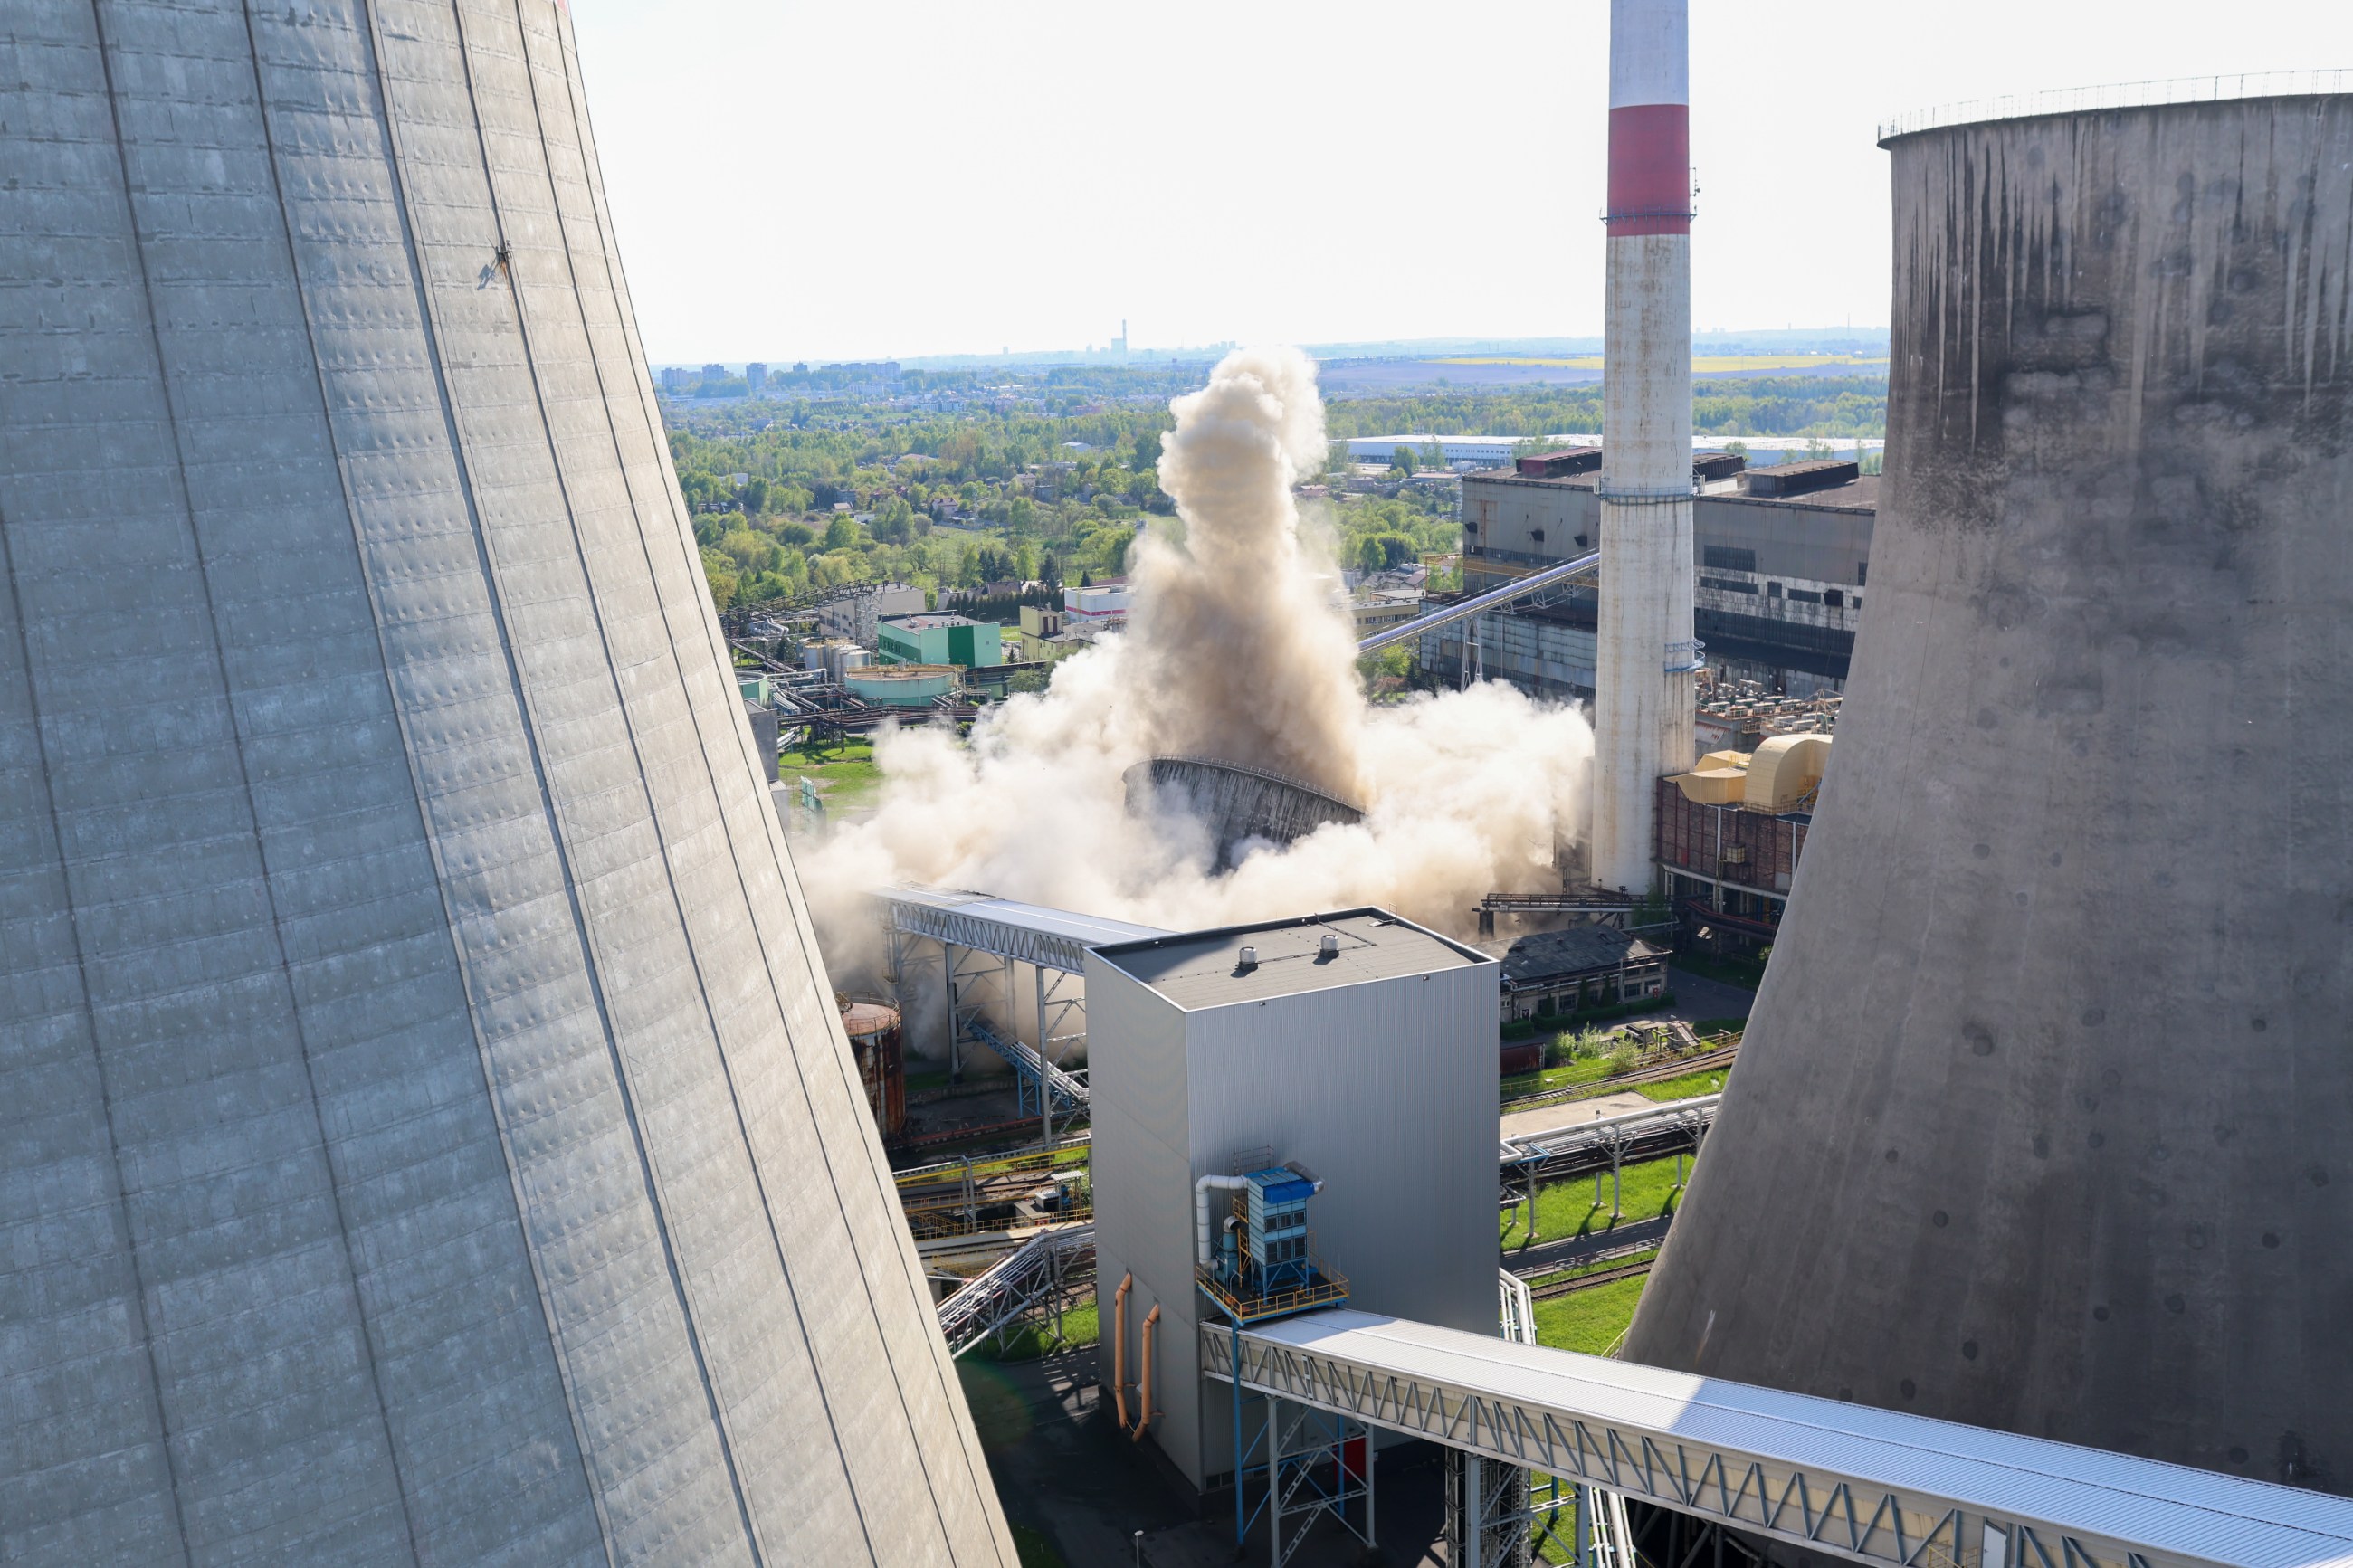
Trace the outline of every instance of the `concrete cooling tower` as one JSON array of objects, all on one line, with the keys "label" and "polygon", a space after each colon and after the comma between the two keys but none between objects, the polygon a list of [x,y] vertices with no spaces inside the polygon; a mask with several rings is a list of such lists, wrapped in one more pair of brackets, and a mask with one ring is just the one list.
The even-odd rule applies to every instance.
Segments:
[{"label": "concrete cooling tower", "polygon": [[0,14],[0,1560],[61,1564],[1011,1563],[1015,1558],[892,1193],[733,684],[659,425],[603,199],[567,16],[550,0],[11,0]]},{"label": "concrete cooling tower", "polygon": [[1894,297],[1886,495],[1837,747],[1786,921],[1722,1113],[1631,1333],[1630,1358],[2339,1492],[2353,1490],[2353,1166],[2345,1124],[2353,1099],[2353,97],[2221,101],[1970,124],[1893,137]]},{"label": "concrete cooling tower", "polygon": [[1362,810],[1303,782],[1244,765],[1200,759],[1161,757],[1131,765],[1122,775],[1126,804],[1129,811],[1142,816],[1166,805],[1186,812],[1198,821],[1216,849],[1214,867],[1220,871],[1230,868],[1252,844],[1286,846],[1328,824],[1352,825],[1362,821]]}]

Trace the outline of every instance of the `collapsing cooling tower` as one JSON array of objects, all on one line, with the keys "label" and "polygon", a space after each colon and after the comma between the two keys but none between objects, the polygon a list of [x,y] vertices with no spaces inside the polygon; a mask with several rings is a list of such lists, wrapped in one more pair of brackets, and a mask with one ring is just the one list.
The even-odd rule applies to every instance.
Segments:
[{"label": "collapsing cooling tower", "polygon": [[2353,99],[2306,97],[2040,117],[1893,138],[1896,258],[1886,497],[1833,769],[1726,1103],[1633,1328],[1636,1359],[2338,1491],[2353,1489],[2353,1163],[2345,1128],[2353,1096]]},{"label": "collapsing cooling tower", "polygon": [[0,16],[0,1560],[63,1563],[953,1563],[1009,1568],[1013,1554],[891,1189],[725,661],[619,277],[565,14],[550,0],[11,1]]},{"label": "collapsing cooling tower", "polygon": [[1233,866],[1252,843],[1287,845],[1329,823],[1353,824],[1362,821],[1362,810],[1299,781],[1244,765],[1198,759],[1162,757],[1134,764],[1123,775],[1126,805],[1132,813],[1143,814],[1171,802],[1200,823],[1216,847],[1215,868],[1222,871]]}]

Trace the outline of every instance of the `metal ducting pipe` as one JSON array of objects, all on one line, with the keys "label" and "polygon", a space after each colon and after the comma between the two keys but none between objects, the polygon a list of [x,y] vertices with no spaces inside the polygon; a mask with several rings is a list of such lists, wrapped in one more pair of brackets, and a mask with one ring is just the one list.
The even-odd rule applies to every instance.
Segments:
[{"label": "metal ducting pipe", "polygon": [[1121,1428],[1124,1431],[1128,1426],[1125,1401],[1126,1376],[1124,1363],[1126,1300],[1133,1285],[1133,1276],[1131,1271],[1124,1274],[1114,1294],[1114,1357],[1113,1378],[1115,1410]]},{"label": "metal ducting pipe", "polygon": [[1137,1421],[1130,1435],[1132,1440],[1140,1440],[1156,1414],[1153,1407],[1152,1382],[1157,1324],[1161,1315],[1161,1308],[1156,1302],[1147,1314],[1141,1328],[1139,1407]]},{"label": "metal ducting pipe", "polygon": [[1212,1190],[1240,1191],[1249,1186],[1246,1177],[1211,1174],[1201,1177],[1196,1183],[1196,1215],[1197,1262],[1204,1268],[1213,1262],[1209,1194]]}]

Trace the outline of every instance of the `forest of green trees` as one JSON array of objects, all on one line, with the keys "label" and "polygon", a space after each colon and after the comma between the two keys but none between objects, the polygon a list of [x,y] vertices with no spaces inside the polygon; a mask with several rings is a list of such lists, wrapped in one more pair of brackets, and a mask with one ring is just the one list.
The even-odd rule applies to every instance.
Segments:
[{"label": "forest of green trees", "polygon": [[[948,409],[910,408],[904,402],[773,401],[688,410],[665,403],[670,449],[719,606],[796,599],[851,582],[908,581],[946,596],[1010,581],[1069,582],[1119,573],[1140,528],[1178,526],[1155,473],[1161,436],[1173,423],[1160,396],[1104,399],[1099,387],[1056,388],[1050,379],[1030,396]],[[1398,430],[1524,436],[1600,428],[1598,387],[1538,387],[1491,393],[1335,400],[1326,411],[1333,437]],[[1769,377],[1701,383],[1694,414],[1703,434],[1876,436],[1884,429],[1884,381]],[[1331,527],[1342,563],[1366,571],[1456,548],[1460,535],[1449,495],[1409,487],[1398,497],[1340,495],[1309,510],[1311,527]]]},{"label": "forest of green trees", "polygon": [[[1575,432],[1599,432],[1602,427],[1602,389],[1594,385],[1524,388],[1489,393],[1427,393],[1346,399],[1327,405],[1327,431],[1335,439],[1403,431],[1431,434],[1530,437]],[[1694,383],[1694,433],[1730,437],[1883,437],[1887,388],[1885,377],[1769,376],[1701,380]]]}]

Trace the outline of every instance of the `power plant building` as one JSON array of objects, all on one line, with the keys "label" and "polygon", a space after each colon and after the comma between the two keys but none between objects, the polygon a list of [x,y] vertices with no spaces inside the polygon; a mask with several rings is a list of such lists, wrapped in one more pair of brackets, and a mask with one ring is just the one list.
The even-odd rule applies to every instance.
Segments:
[{"label": "power plant building", "polygon": [[[1221,1236],[1240,1177],[1288,1162],[1323,1184],[1309,1210],[1313,1253],[1346,1281],[1351,1305],[1492,1336],[1496,1321],[1496,972],[1494,960],[1376,909],[1103,945],[1086,956],[1098,1293],[1105,1382],[1127,1370],[1120,1397],[1135,1415],[1148,1364],[1152,1416],[1145,1436],[1197,1490],[1234,1468],[1226,1387],[1199,1379],[1198,1325],[1223,1320],[1195,1282],[1200,1250]],[[1144,1326],[1157,1310],[1147,1358]]]},{"label": "power plant building", "polygon": [[964,668],[992,668],[1003,663],[1001,626],[960,616],[928,614],[880,621],[876,630],[879,662],[883,666],[953,666]]},{"label": "power plant building", "polygon": [[[1704,466],[1694,472],[1694,631],[1715,678],[1750,680],[1798,694],[1837,689],[1847,677],[1868,578],[1872,535],[1883,479],[1849,463],[1831,465],[1766,494],[1775,470],[1747,468],[1709,477]],[[1512,468],[1463,476],[1464,591],[1479,593],[1592,551],[1599,533],[1598,475],[1588,468],[1551,473]],[[1480,618],[1478,658],[1484,674],[1555,700],[1588,700],[1594,694],[1597,596],[1592,588],[1572,588],[1540,601],[1510,605]],[[1420,664],[1444,680],[1458,679],[1468,642],[1462,622],[1423,634]]]},{"label": "power plant building", "polygon": [[0,1560],[45,1563],[855,1563],[1010,1568],[1017,1559],[897,1205],[777,823],[667,451],[602,190],[567,12],[551,0],[316,0],[300,6],[14,0],[0,134],[0,1182],[9,1222],[0,1390]]},{"label": "power plant building", "polygon": [[1746,1047],[1628,1342],[1630,1359],[2340,1493],[2353,1490],[2353,1364],[2344,1331],[2353,1295],[2353,1177],[2344,1155],[2353,974],[2346,937],[2353,720],[2344,672],[2353,634],[2353,98],[2341,94],[2107,108],[1894,133],[1894,283],[1889,471],[1836,750]]}]

